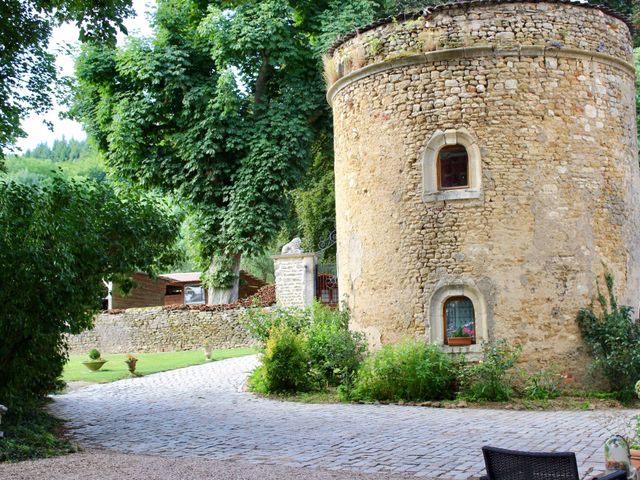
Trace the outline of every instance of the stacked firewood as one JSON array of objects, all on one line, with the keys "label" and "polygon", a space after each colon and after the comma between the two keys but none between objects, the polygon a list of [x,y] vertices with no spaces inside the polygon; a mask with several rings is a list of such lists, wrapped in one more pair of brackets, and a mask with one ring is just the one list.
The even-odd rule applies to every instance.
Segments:
[{"label": "stacked firewood", "polygon": [[163,306],[163,309],[171,311],[178,310],[216,311],[221,311],[233,309],[241,307],[264,307],[276,304],[275,285],[267,285],[260,288],[255,294],[231,304],[203,305],[188,305],[180,304]]}]

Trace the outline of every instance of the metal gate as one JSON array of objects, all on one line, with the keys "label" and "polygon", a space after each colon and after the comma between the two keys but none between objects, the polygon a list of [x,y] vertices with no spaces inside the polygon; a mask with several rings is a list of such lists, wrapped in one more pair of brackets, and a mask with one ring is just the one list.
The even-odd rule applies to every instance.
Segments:
[{"label": "metal gate", "polygon": [[320,264],[316,266],[316,297],[319,302],[332,308],[337,308],[339,304],[338,283],[336,264]]}]

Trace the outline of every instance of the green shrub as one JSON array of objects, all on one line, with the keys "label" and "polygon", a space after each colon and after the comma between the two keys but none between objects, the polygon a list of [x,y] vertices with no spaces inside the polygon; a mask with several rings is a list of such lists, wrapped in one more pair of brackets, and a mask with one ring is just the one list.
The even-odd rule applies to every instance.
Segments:
[{"label": "green shrub", "polygon": [[248,326],[249,332],[264,345],[267,341],[272,330],[285,327],[296,333],[304,333],[311,323],[312,319],[312,309],[288,308],[251,308],[247,310]]},{"label": "green shrub", "polygon": [[559,397],[562,392],[561,386],[562,384],[562,378],[561,374],[553,370],[543,370],[532,374],[528,374],[522,392],[525,397],[531,400],[546,400]]},{"label": "green shrub", "polygon": [[640,320],[632,318],[632,308],[628,306],[619,306],[615,294],[612,274],[607,274],[605,278],[608,292],[608,299],[599,290],[597,299],[602,311],[599,315],[594,312],[593,304],[590,308],[580,310],[577,317],[577,322],[585,341],[590,348],[594,358],[594,366],[602,371],[608,382],[612,391],[617,392],[621,400],[629,400],[634,397],[634,384],[640,377]]},{"label": "green shrub", "polygon": [[343,398],[347,396],[354,400],[367,400],[414,401],[437,400],[453,398],[455,391],[455,382],[457,370],[457,364],[453,362],[449,356],[441,351],[437,346],[415,341],[409,341],[394,345],[387,345],[377,352],[365,359],[354,380],[353,389],[349,392],[343,392]]},{"label": "green shrub", "polygon": [[[349,331],[349,314],[348,310],[338,311],[315,302],[312,307],[305,309],[252,309],[248,312],[249,328],[254,336],[268,346],[273,333],[284,329],[300,336],[308,361],[306,370],[308,378],[312,380],[314,388],[324,388],[346,382],[351,378],[361,362],[366,351],[366,343],[363,333]],[[258,384],[264,385],[264,393],[274,392],[263,379],[258,381],[260,374],[256,374],[256,389]]]},{"label": "green shrub", "polygon": [[460,372],[460,396],[471,401],[507,401],[512,397],[513,393],[512,383],[507,375],[517,360],[523,348],[519,345],[510,348],[504,340],[491,344],[485,345],[483,359],[480,363],[466,366]]},{"label": "green shrub", "polygon": [[101,358],[101,354],[98,350],[94,348],[95,349],[90,350],[88,354],[88,357],[92,360],[96,361],[100,359]]},{"label": "green shrub", "polygon": [[297,333],[290,328],[285,326],[273,327],[269,334],[262,360],[261,373],[255,375],[256,387],[262,389],[263,393],[295,392],[308,390],[311,386],[309,371],[309,358],[305,346],[305,339],[302,333]]},{"label": "green shrub", "polygon": [[321,383],[335,386],[349,380],[362,361],[367,348],[363,333],[350,331],[348,327],[349,316],[348,311],[336,311],[324,306],[317,304],[313,308],[313,320],[307,330],[307,350],[310,357],[311,367],[317,378]]}]

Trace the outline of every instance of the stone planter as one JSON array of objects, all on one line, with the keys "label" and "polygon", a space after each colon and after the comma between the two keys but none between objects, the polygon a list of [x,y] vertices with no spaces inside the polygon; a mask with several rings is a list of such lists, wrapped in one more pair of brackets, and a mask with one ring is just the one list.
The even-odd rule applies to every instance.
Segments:
[{"label": "stone planter", "polygon": [[86,361],[81,363],[90,370],[93,371],[97,371],[101,369],[103,365],[108,362],[105,360],[100,360],[96,361]]},{"label": "stone planter", "polygon": [[448,337],[447,340],[447,344],[450,346],[467,346],[471,345],[473,341],[473,337]]}]

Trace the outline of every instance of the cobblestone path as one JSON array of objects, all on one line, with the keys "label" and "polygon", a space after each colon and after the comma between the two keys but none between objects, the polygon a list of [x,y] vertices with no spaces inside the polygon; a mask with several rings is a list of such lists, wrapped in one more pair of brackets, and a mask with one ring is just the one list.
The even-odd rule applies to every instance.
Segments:
[{"label": "cobblestone path", "polygon": [[623,411],[544,412],[466,409],[437,409],[433,408],[373,405],[312,405],[264,400],[241,390],[247,375],[258,363],[255,355],[221,361],[149,376],[87,387],[72,393],[55,397],[52,409],[54,413],[68,420],[72,432],[82,444],[123,452],[182,457],[197,456],[220,460],[236,460],[241,462],[366,472],[408,473],[419,477],[453,479],[475,478],[484,472],[480,448],[486,444],[524,450],[576,452],[582,475],[591,468],[598,474],[602,467],[602,442],[612,433],[620,431],[616,424],[625,422],[634,412]]}]

